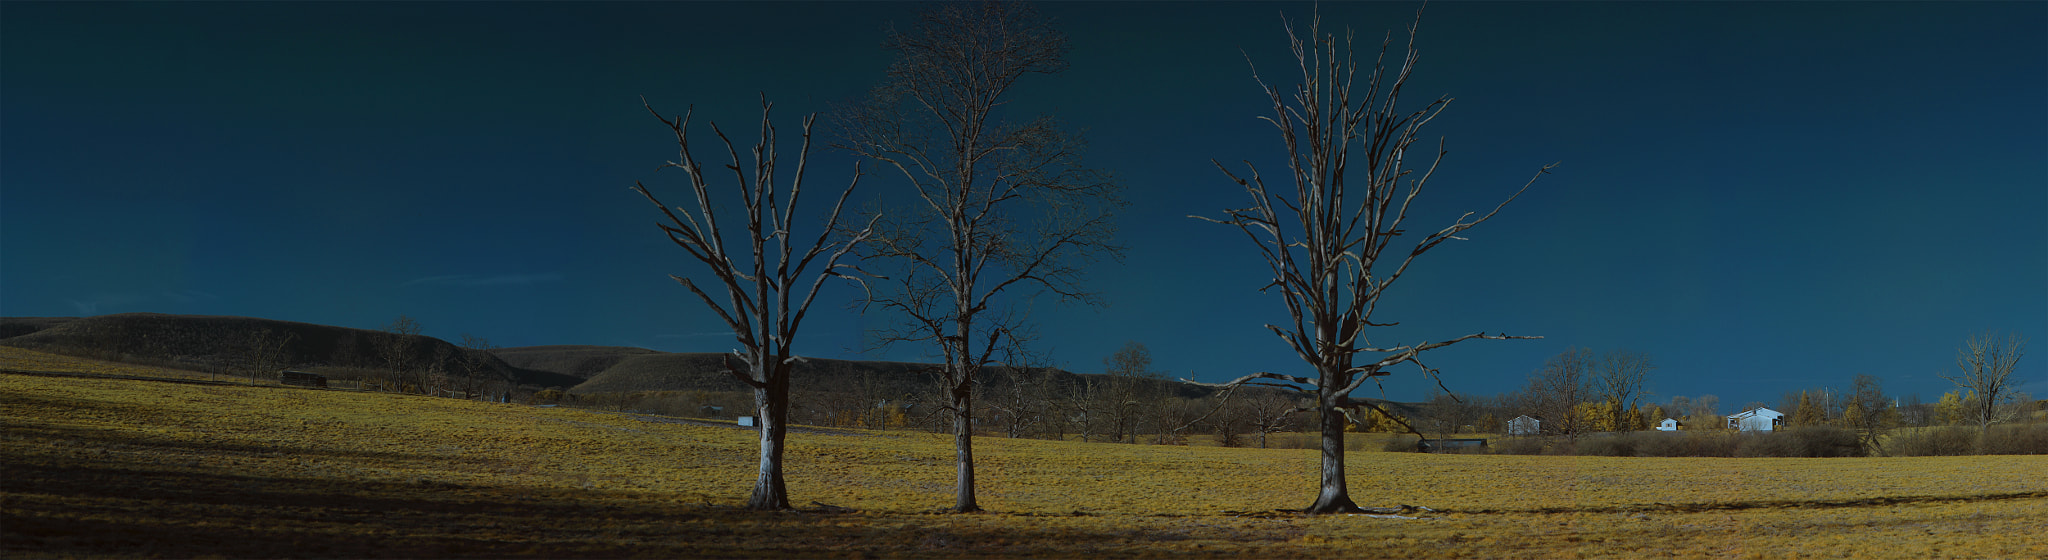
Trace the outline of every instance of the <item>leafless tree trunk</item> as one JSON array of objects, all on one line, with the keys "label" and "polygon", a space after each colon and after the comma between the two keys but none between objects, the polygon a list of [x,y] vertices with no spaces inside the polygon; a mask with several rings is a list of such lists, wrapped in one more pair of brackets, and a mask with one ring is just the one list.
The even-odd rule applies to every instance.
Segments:
[{"label": "leafless tree trunk", "polygon": [[1268,448],[1268,434],[1295,430],[1295,413],[1304,408],[1281,396],[1272,394],[1263,394],[1252,397],[1252,406],[1254,422],[1253,426],[1258,434],[1260,449]]},{"label": "leafless tree trunk", "polygon": [[1100,302],[1078,286],[1084,265],[1101,255],[1114,256],[1112,210],[1121,206],[1117,185],[1105,172],[1081,166],[1082,139],[1064,132],[1049,116],[1019,122],[1000,119],[997,109],[1009,101],[1010,88],[1027,74],[1051,74],[1065,69],[1066,39],[1025,4],[989,2],[980,4],[943,4],[924,14],[910,33],[890,32],[885,45],[898,56],[869,102],[840,113],[848,148],[900,173],[918,197],[915,210],[887,217],[866,255],[902,265],[897,288],[872,301],[904,317],[900,326],[878,334],[881,343],[914,342],[935,344],[945,364],[944,376],[956,441],[957,476],[954,512],[976,511],[972,446],[974,377],[1017,324],[1007,309],[1013,287],[1053,293],[1065,301]]},{"label": "leafless tree trunk", "polygon": [[1106,428],[1112,423],[1107,420],[1113,416],[1104,409],[1115,401],[1107,396],[1111,392],[1105,379],[1086,379],[1066,400],[1068,404],[1065,408],[1069,410],[1079,436],[1084,443],[1090,442],[1105,432],[1115,430]]},{"label": "leafless tree trunk", "polygon": [[1152,359],[1148,349],[1134,341],[1128,341],[1118,350],[1104,359],[1106,391],[1106,401],[1100,406],[1109,415],[1114,441],[1137,443],[1140,420],[1147,416],[1147,409],[1155,406],[1156,396],[1149,394],[1147,380],[1164,380],[1163,376],[1150,369]]},{"label": "leafless tree trunk", "polygon": [[1617,403],[1612,410],[1612,425],[1616,431],[1629,431],[1631,423],[1625,417],[1628,411],[1638,405],[1640,400],[1646,393],[1644,389],[1648,374],[1657,367],[1647,354],[1623,350],[1612,350],[1603,355],[1594,376],[1593,382],[1600,396],[1606,401]]},{"label": "leafless tree trunk", "polygon": [[1024,341],[1027,337],[1017,336],[1003,352],[1003,365],[993,368],[1000,374],[1002,382],[985,401],[990,411],[999,417],[999,424],[1008,438],[1016,438],[1047,434],[1053,421],[1055,393],[1052,364],[1049,356],[1025,351]]},{"label": "leafless tree trunk", "polygon": [[1531,378],[1529,392],[1541,418],[1543,431],[1574,439],[1585,430],[1586,419],[1577,410],[1580,403],[1586,402],[1595,394],[1592,385],[1596,363],[1590,350],[1582,348],[1570,348],[1547,360],[1543,368]]},{"label": "leafless tree trunk", "polygon": [[497,347],[487,339],[465,333],[461,335],[462,345],[466,352],[461,363],[464,371],[464,380],[461,390],[467,398],[477,398],[482,392],[484,379],[492,353]]},{"label": "leafless tree trunk", "polygon": [[[763,96],[760,141],[753,146],[751,173],[744,167],[732,141],[712,122],[712,129],[726,147],[732,163],[723,167],[733,172],[745,209],[744,231],[732,232],[721,226],[703,165],[693,158],[688,145],[690,114],[670,120],[643,102],[643,106],[673,132],[679,158],[661,167],[681,169],[687,176],[695,207],[670,207],[659,200],[645,185],[637,181],[633,188],[655,205],[667,220],[657,223],[670,240],[704,265],[724,289],[727,303],[721,304],[688,277],[672,276],[719,316],[733,332],[741,348],[725,358],[729,374],[753,389],[759,423],[760,444],[758,477],[746,506],[754,510],[790,509],[782,466],[789,407],[790,375],[793,364],[802,360],[790,352],[799,327],[825,280],[836,276],[864,284],[853,265],[838,262],[872,234],[874,221],[834,240],[841,211],[862,176],[858,166],[808,247],[799,253],[793,238],[798,222],[808,219],[795,213],[804,179],[815,114],[802,119],[803,137],[794,176],[785,190],[776,184],[777,158],[775,129],[769,117],[772,106]],[[745,235],[737,252],[727,247],[724,237],[729,233]],[[805,271],[822,256],[822,264],[814,274]]]},{"label": "leafless tree trunk", "polygon": [[1892,400],[1884,395],[1880,378],[1867,374],[1859,374],[1854,379],[1852,392],[1847,407],[1854,414],[1845,414],[1845,418],[1854,419],[1850,428],[1856,430],[1865,449],[1872,452],[1881,452],[1883,435],[1899,420]]},{"label": "leafless tree trunk", "polygon": [[1423,418],[1427,423],[1427,429],[1437,431],[1440,438],[1449,438],[1459,433],[1483,429],[1479,424],[1479,418],[1482,413],[1476,398],[1470,395],[1461,395],[1445,392],[1437,392],[1428,402],[1427,415]]},{"label": "leafless tree trunk", "polygon": [[[1356,67],[1348,39],[1341,59],[1335,37],[1321,33],[1319,19],[1312,22],[1307,43],[1286,23],[1285,28],[1303,81],[1289,95],[1259,79],[1274,112],[1262,118],[1275,127],[1286,147],[1293,192],[1269,189],[1256,167],[1246,160],[1249,177],[1241,177],[1219,162],[1212,162],[1251,196],[1253,207],[1229,210],[1224,219],[1201,218],[1238,227],[1255,245],[1274,275],[1266,289],[1278,288],[1292,320],[1285,326],[1267,325],[1316,371],[1313,377],[1259,371],[1226,384],[1239,385],[1259,380],[1279,381],[1314,395],[1322,434],[1321,491],[1308,513],[1359,512],[1347,492],[1343,434],[1350,408],[1378,406],[1349,396],[1368,380],[1392,374],[1390,367],[1412,362],[1429,378],[1437,373],[1418,360],[1421,353],[1471,339],[1533,338],[1478,332],[1440,341],[1372,348],[1365,330],[1394,323],[1375,323],[1372,316],[1380,299],[1419,256],[1490,218],[1534,182],[1534,178],[1490,212],[1473,220],[1470,212],[1404,250],[1387,253],[1395,238],[1408,234],[1401,224],[1445,153],[1441,145],[1421,177],[1411,177],[1405,159],[1421,128],[1436,117],[1451,99],[1443,97],[1412,113],[1397,108],[1398,96],[1418,57],[1414,46],[1420,11],[1397,69],[1385,66],[1386,40],[1356,103],[1352,91]],[[1363,189],[1348,188],[1354,147],[1364,159]],[[1354,359],[1361,353],[1375,354],[1361,363]]]},{"label": "leafless tree trunk", "polygon": [[259,378],[272,381],[277,379],[280,371],[291,366],[291,346],[297,342],[296,332],[264,328],[249,343],[250,366],[249,373],[251,384]]},{"label": "leafless tree trunk", "polygon": [[416,338],[422,330],[420,323],[408,316],[401,315],[382,330],[389,335],[382,338],[383,344],[381,349],[388,368],[389,379],[381,384],[383,389],[404,393],[408,379],[418,367],[413,355]]},{"label": "leafless tree trunk", "polygon": [[1981,335],[1973,335],[1967,338],[1965,348],[1959,349],[1956,359],[1958,374],[1941,376],[1956,385],[1959,389],[1975,393],[1975,399],[1969,403],[1973,415],[1977,416],[1981,429],[1988,429],[1988,425],[2000,420],[1998,409],[2013,399],[2015,388],[2010,380],[2018,362],[2024,352],[2025,341],[2015,334],[2002,341],[1996,339],[1995,333],[1988,332]]}]

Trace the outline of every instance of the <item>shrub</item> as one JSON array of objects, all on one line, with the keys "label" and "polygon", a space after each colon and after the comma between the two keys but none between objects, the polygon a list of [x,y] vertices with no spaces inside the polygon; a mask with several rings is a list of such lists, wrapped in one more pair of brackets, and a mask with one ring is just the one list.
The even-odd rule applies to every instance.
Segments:
[{"label": "shrub", "polygon": [[1636,456],[1642,439],[1637,433],[1619,433],[1610,436],[1586,438],[1579,441],[1576,450],[1578,455],[1627,457]]},{"label": "shrub", "polygon": [[1775,432],[1745,434],[1734,454],[1739,457],[1854,457],[1866,455],[1857,434],[1849,430],[1828,426],[1803,426]]},{"label": "shrub", "polygon": [[1948,426],[1922,429],[1896,435],[1886,443],[1886,451],[1891,456],[1954,456],[1974,454],[1979,440],[1976,430],[1959,426]]},{"label": "shrub", "polygon": [[1650,438],[1641,453],[1646,456],[1673,457],[1734,457],[1740,445],[1740,434],[1733,432],[1721,430],[1675,432],[1666,437]]},{"label": "shrub", "polygon": [[2048,454],[2048,425],[2037,424],[1991,426],[1982,436],[1980,452],[1989,455],[2019,455]]},{"label": "shrub", "polygon": [[549,404],[556,403],[572,396],[558,389],[547,389],[534,393],[528,400],[528,404]]}]

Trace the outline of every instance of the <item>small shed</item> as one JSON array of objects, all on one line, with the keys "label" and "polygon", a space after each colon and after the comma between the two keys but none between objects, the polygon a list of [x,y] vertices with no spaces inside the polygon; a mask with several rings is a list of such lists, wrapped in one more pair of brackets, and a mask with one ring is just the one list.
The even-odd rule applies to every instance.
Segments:
[{"label": "small shed", "polygon": [[1661,421],[1655,429],[1659,431],[1678,431],[1683,425],[1683,423],[1673,418],[1666,418]]},{"label": "small shed", "polygon": [[1540,434],[1540,419],[1529,415],[1522,415],[1507,421],[1507,434],[1513,436],[1531,436]]},{"label": "small shed", "polygon": [[1784,414],[1767,408],[1760,407],[1728,416],[1726,416],[1727,428],[1746,432],[1759,431],[1772,431],[1784,424]]}]

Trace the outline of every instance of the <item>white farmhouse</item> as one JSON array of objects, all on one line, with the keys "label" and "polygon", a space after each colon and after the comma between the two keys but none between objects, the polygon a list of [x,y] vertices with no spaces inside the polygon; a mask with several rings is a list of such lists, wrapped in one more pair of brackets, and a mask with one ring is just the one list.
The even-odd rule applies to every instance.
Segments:
[{"label": "white farmhouse", "polygon": [[1767,408],[1761,407],[1726,417],[1727,428],[1742,431],[1772,431],[1784,424],[1783,418],[1784,414]]},{"label": "white farmhouse", "polygon": [[1666,418],[1660,422],[1656,429],[1660,431],[1678,431],[1682,425],[1682,423],[1672,418]]},{"label": "white farmhouse", "polygon": [[1533,436],[1540,434],[1540,420],[1534,417],[1527,415],[1521,415],[1507,422],[1507,434],[1513,436]]}]

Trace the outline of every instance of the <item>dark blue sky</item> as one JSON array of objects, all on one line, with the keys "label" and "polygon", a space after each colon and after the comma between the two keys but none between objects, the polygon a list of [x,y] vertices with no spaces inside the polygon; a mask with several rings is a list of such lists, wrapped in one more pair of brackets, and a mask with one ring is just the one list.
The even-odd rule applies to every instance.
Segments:
[{"label": "dark blue sky", "polygon": [[[183,3],[3,3],[0,20],[0,315],[31,316],[150,312],[252,316],[374,329],[406,313],[439,338],[472,333],[505,345],[594,344],[718,352],[734,346],[717,321],[666,274],[700,272],[653,228],[654,211],[627,188],[635,179],[677,190],[676,177],[652,172],[674,149],[638,96],[671,113],[690,105],[750,143],[761,91],[775,101],[784,140],[794,140],[799,116],[863,94],[887,65],[882,30],[911,22],[919,4]],[[1540,341],[1468,342],[1433,355],[1455,391],[1490,394],[1515,388],[1546,358],[1572,346],[1634,349],[1654,356],[1656,396],[1718,394],[1726,409],[1870,372],[1895,392],[1936,395],[1964,337],[1988,329],[2020,333],[2035,344],[2020,372],[2038,396],[2048,385],[2048,3],[1744,3],[1440,3],[1429,6],[1408,101],[1456,97],[1429,135],[1447,136],[1450,155],[1410,222],[1425,229],[1498,202],[1545,162],[1564,164],[1496,218],[1425,257],[1388,298],[1378,317],[1403,322],[1375,344],[1436,340],[1481,330],[1546,336]],[[1257,293],[1264,267],[1236,230],[1185,218],[1244,204],[1244,195],[1207,162],[1252,159],[1277,174],[1279,147],[1242,53],[1283,81],[1282,12],[1306,24],[1310,5],[1262,3],[1058,3],[1041,6],[1071,38],[1071,70],[1024,83],[1013,109],[1050,112],[1088,133],[1090,162],[1116,171],[1133,203],[1121,220],[1125,260],[1096,266],[1089,282],[1111,303],[1104,309],[1034,306],[1046,348],[1068,369],[1091,372],[1126,339],[1146,344],[1170,375],[1216,381],[1254,370],[1301,371],[1302,365],[1260,324],[1286,320],[1277,297]],[[820,301],[798,350],[823,357],[856,357],[866,319],[843,307],[854,293],[838,289]],[[1323,3],[1325,25],[1356,30],[1367,45],[1408,21],[1415,3]],[[840,186],[853,160],[821,149],[811,171],[815,189]],[[1388,398],[1426,398],[1417,375],[1389,380]],[[862,182],[863,201],[904,187],[879,173]],[[866,357],[919,360],[923,349],[906,347]]]}]

